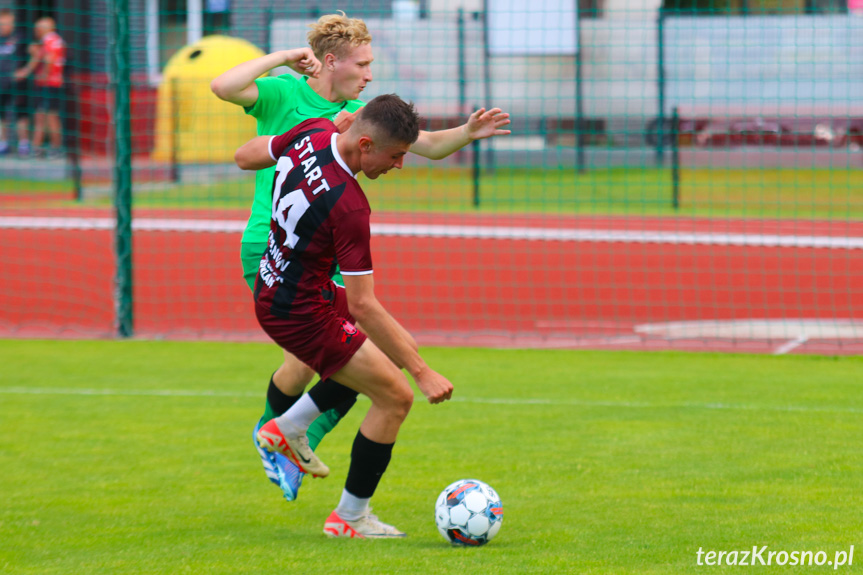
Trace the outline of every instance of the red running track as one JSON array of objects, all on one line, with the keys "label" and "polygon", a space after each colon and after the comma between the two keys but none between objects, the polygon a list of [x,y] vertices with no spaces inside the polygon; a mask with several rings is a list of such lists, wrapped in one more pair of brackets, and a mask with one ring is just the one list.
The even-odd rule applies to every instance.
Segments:
[{"label": "red running track", "polygon": [[[634,332],[638,325],[685,321],[772,319],[863,320],[863,249],[652,241],[582,241],[551,239],[486,239],[475,237],[429,237],[414,235],[373,236],[377,291],[382,302],[425,344],[622,348],[724,349],[771,352],[796,336],[761,338],[694,338],[670,340]],[[15,337],[111,337],[113,333],[113,235],[109,229],[57,229],[50,227],[0,228],[0,335]],[[135,335],[155,337],[238,340],[265,339],[254,318],[250,293],[240,277],[238,232],[138,231],[134,235]],[[863,238],[863,223],[787,222],[616,217],[612,218],[393,214],[376,214],[374,224],[443,225],[475,230],[497,227],[561,230],[602,230],[790,237]],[[792,352],[859,353],[863,350],[863,329],[852,339],[821,338],[799,343]],[[136,218],[243,220],[238,212],[185,213],[152,211],[136,212]],[[104,210],[75,211],[73,216],[105,219],[110,214]],[[51,210],[28,215],[62,217],[64,212]],[[25,212],[6,210],[0,216],[22,216]]]}]

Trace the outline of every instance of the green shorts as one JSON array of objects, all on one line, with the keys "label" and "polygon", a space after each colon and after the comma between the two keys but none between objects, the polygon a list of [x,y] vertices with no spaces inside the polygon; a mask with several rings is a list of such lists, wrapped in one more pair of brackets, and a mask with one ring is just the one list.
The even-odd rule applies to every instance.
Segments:
[{"label": "green shorts", "polygon": [[[267,243],[259,243],[241,242],[241,259],[243,270],[243,277],[250,289],[254,292],[254,285],[257,277],[262,256],[267,248]],[[343,279],[337,267],[336,272],[332,278],[337,285],[344,287]]]}]

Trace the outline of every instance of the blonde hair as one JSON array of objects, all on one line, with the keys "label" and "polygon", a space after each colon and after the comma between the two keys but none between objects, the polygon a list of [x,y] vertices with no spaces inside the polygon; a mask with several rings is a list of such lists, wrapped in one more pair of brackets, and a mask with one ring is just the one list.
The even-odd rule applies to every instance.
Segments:
[{"label": "blonde hair", "polygon": [[313,24],[308,25],[311,29],[307,36],[309,44],[318,59],[322,61],[327,53],[331,53],[340,58],[345,56],[349,49],[372,42],[372,37],[364,21],[356,18],[348,18],[344,12],[322,16]]}]

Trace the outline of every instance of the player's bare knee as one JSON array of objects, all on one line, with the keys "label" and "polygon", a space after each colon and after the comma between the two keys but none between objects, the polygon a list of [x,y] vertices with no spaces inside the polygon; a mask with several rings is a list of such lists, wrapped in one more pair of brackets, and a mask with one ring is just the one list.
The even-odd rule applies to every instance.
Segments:
[{"label": "player's bare knee", "polygon": [[373,402],[376,403],[383,409],[397,418],[403,419],[407,416],[413,401],[413,392],[405,377],[401,372],[396,370],[390,377],[382,377],[377,384],[375,392],[371,397]]},{"label": "player's bare knee", "polygon": [[405,385],[399,386],[394,390],[392,406],[393,405],[393,413],[402,419],[406,418],[413,404],[414,396],[413,392],[409,385],[405,381]]},{"label": "player's bare knee", "polygon": [[298,381],[302,381],[306,387],[313,379],[316,373],[312,369],[304,365],[298,376]]},{"label": "player's bare knee", "polygon": [[290,382],[294,386],[304,388],[309,384],[316,373],[311,368],[291,354],[285,352],[283,363],[277,372],[279,379],[286,382]]}]

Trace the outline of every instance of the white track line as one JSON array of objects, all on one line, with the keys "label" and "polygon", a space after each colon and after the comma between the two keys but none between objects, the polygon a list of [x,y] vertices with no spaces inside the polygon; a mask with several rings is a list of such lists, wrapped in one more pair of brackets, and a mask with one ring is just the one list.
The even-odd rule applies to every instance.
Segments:
[{"label": "white track line", "polygon": [[786,354],[794,349],[807,342],[810,338],[806,335],[802,335],[778,347],[773,353],[775,355],[782,355]]},{"label": "white track line", "polygon": [[[863,414],[863,408],[836,406],[819,407],[786,405],[780,406],[722,403],[704,403],[692,402],[667,404],[647,402],[614,401],[540,398],[503,398],[457,397],[450,400],[457,403],[524,406],[561,406],[595,408],[634,409],[681,409],[778,412],[791,413],[840,413]],[[138,396],[161,397],[208,397],[259,398],[262,394],[255,392],[228,392],[158,389],[154,390],[73,388],[0,387],[0,395],[57,395],[80,396]]]},{"label": "white track line", "polygon": [[[543,228],[496,226],[432,225],[412,224],[372,224],[372,233],[377,236],[514,240],[669,244],[758,247],[849,249],[863,249],[863,237],[760,234],[639,231],[590,229]],[[154,232],[183,232],[236,233],[244,231],[246,222],[230,220],[162,219],[156,218],[133,218],[132,230]],[[0,218],[0,229],[97,230],[113,230],[115,225],[113,218],[47,217],[25,217],[8,216]]]},{"label": "white track line", "polygon": [[0,394],[19,395],[48,395],[113,396],[142,396],[167,397],[260,397],[261,393],[245,392],[227,392],[159,389],[151,390],[118,389],[104,388],[100,389],[90,388],[53,388],[9,387],[0,387]]}]

